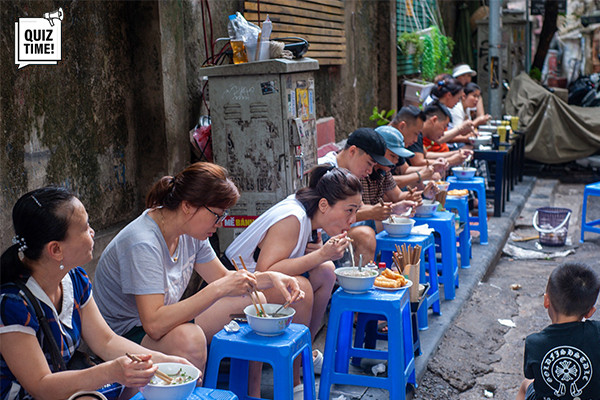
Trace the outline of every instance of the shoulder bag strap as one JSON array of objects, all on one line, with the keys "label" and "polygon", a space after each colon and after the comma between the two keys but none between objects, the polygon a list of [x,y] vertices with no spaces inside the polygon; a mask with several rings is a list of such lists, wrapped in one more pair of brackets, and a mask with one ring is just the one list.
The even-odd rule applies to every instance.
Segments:
[{"label": "shoulder bag strap", "polygon": [[58,371],[63,371],[67,369],[64,360],[52,333],[49,323],[45,315],[41,309],[37,300],[35,297],[22,281],[14,281],[15,285],[24,293],[29,304],[31,304],[35,311],[39,324],[42,329],[48,345],[54,367]]}]

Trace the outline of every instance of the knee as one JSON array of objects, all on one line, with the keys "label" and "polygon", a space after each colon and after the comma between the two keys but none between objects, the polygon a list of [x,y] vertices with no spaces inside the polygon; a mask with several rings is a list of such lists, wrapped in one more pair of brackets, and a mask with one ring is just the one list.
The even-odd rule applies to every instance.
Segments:
[{"label": "knee", "polygon": [[375,231],[371,228],[367,226],[354,227],[349,234],[350,237],[357,242],[357,245],[366,248],[370,249],[372,248],[374,252],[376,246],[376,242]]},{"label": "knee", "polygon": [[198,368],[203,370],[206,362],[207,354],[207,340],[202,328],[194,323],[187,323],[180,325],[171,332],[173,350],[172,354],[181,356],[187,359]]},{"label": "knee", "polygon": [[[314,271],[316,275],[315,278],[319,282],[321,286],[327,286],[331,288],[333,287],[336,280],[335,270],[335,266],[333,262],[329,261],[323,263],[316,267]],[[309,272],[312,276],[313,271]]]}]

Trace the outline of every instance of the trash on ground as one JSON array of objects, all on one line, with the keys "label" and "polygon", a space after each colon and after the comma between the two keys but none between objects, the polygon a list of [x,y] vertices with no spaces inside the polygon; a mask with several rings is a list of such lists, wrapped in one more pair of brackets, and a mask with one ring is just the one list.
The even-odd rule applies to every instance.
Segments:
[{"label": "trash on ground", "polygon": [[386,371],[386,367],[385,364],[381,363],[380,363],[373,366],[372,366],[371,370],[374,376],[376,376],[380,373],[384,373]]},{"label": "trash on ground", "polygon": [[484,390],[484,396],[488,398],[492,398],[494,397],[494,393],[490,391],[486,390]]},{"label": "trash on ground", "polygon": [[519,290],[523,287],[519,284],[514,283],[516,284],[511,284],[510,287],[512,290]]},{"label": "trash on ground", "polygon": [[347,397],[343,395],[341,395],[336,398],[333,400],[347,400]]},{"label": "trash on ground", "polygon": [[545,251],[529,249],[525,249],[511,244],[507,242],[504,247],[502,251],[507,255],[516,259],[522,260],[529,259],[551,259],[561,257],[565,257],[576,252],[574,248],[557,250],[558,251],[546,251],[549,249],[544,249]]},{"label": "trash on ground", "polygon": [[506,326],[511,328],[515,328],[516,326],[516,325],[512,320],[508,319],[498,319],[498,321],[501,325]]}]

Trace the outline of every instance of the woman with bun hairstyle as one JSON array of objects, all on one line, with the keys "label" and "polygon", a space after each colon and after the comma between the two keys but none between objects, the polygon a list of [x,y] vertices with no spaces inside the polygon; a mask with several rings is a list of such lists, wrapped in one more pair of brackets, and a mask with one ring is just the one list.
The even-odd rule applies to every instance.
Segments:
[{"label": "woman with bun hairstyle", "polygon": [[[82,266],[92,259],[95,231],[89,226],[87,213],[82,203],[67,189],[59,187],[44,187],[25,194],[15,204],[12,214],[15,235],[12,245],[1,255],[0,324],[0,398],[4,400],[13,399],[65,399],[81,391],[92,391],[114,382],[130,387],[141,387],[148,383],[157,369],[155,362],[170,362],[189,363],[184,359],[149,350],[114,333],[103,319],[93,299],[90,281]],[[107,362],[82,370],[62,370],[69,363],[83,340],[97,356]],[[136,354],[143,362],[134,362],[125,356],[126,352]],[[134,393],[125,390],[121,398],[129,398]]]},{"label": "woman with bun hairstyle", "polygon": [[[272,288],[284,299],[293,302],[304,298],[296,279],[278,272],[266,272],[228,271],[219,261],[208,240],[222,224],[228,209],[236,203],[239,197],[238,190],[223,167],[211,163],[199,162],[191,165],[173,176],[165,176],[154,184],[147,196],[145,211],[116,235],[102,254],[96,272],[96,300],[109,325],[117,332],[149,348],[183,356],[202,371],[205,366],[208,346],[214,334],[230,321],[229,313],[239,313],[252,302],[248,293],[256,288],[262,290]],[[186,299],[181,299],[194,269],[208,285]],[[260,369],[252,368],[250,395],[260,394]]]},{"label": "woman with bun hairstyle", "polygon": [[[332,261],[341,258],[349,244],[346,232],[356,220],[356,214],[362,203],[362,187],[359,179],[345,169],[329,166],[316,166],[310,174],[309,185],[278,203],[265,212],[237,237],[225,252],[225,261],[242,257],[250,271],[278,271],[294,277],[300,282],[300,286],[306,294],[305,299],[294,307],[296,311],[294,322],[304,324],[308,326],[314,339],[322,321],[335,281],[334,265]],[[282,303],[286,300],[274,289],[264,291],[269,303]],[[323,244],[320,237],[320,230],[324,231],[333,238]],[[295,368],[295,384],[299,384],[299,369]]]},{"label": "woman with bun hairstyle", "polygon": [[[447,74],[443,74],[435,78],[434,86],[429,96],[424,103],[424,107],[436,100],[448,108],[451,109],[460,101],[464,93],[464,89],[458,80]],[[446,152],[450,150],[447,144],[449,142],[460,142],[469,143],[468,136],[473,134],[473,122],[468,119],[459,124],[455,124],[453,120],[451,120],[443,136],[434,143],[430,139],[424,138],[423,144],[428,151],[435,152]]]}]

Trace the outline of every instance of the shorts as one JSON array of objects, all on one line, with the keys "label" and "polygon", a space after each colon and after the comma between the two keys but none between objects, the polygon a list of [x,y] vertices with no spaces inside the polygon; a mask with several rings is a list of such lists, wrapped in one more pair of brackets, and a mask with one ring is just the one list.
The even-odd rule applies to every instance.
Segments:
[{"label": "shorts", "polygon": [[141,343],[146,334],[142,326],[136,326],[124,334],[122,336],[138,344],[142,344]]},{"label": "shorts", "polygon": [[536,400],[536,396],[534,387],[534,383],[533,382],[526,388],[525,400]]}]

